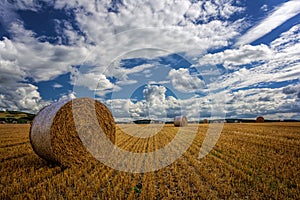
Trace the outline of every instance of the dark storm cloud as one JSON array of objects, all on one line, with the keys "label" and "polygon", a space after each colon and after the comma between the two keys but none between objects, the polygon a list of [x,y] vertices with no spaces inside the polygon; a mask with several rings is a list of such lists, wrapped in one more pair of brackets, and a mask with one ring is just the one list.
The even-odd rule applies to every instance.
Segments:
[{"label": "dark storm cloud", "polygon": [[283,88],[283,93],[286,94],[293,94],[297,92],[296,88],[291,86],[287,86],[289,87]]},{"label": "dark storm cloud", "polygon": [[265,96],[263,97],[259,97],[259,99],[257,100],[261,101],[265,101],[265,102],[269,101],[273,101],[273,98],[270,96]]}]

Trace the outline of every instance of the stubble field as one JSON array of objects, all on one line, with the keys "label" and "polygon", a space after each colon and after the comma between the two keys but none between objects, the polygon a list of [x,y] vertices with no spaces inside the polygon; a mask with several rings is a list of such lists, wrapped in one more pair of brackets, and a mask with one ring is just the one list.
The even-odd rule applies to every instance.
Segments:
[{"label": "stubble field", "polygon": [[[193,143],[183,155],[171,165],[157,171],[140,174],[117,171],[98,162],[91,162],[84,165],[65,168],[48,164],[34,153],[29,142],[29,133],[30,125],[0,125],[0,199],[300,199],[300,123],[276,123],[225,124],[221,136],[213,149],[207,156],[200,160],[198,158],[199,150],[209,125],[205,124],[200,125]],[[179,128],[167,125],[154,136],[146,138],[137,138],[126,134],[117,128],[117,146],[132,152],[150,152],[163,147],[173,139]],[[119,125],[119,127],[126,126],[131,125]]]}]

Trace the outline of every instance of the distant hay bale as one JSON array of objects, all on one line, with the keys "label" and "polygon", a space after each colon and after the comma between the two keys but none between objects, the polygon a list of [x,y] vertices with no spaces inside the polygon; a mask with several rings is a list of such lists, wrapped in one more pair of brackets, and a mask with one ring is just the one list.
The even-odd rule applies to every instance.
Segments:
[{"label": "distant hay bale", "polygon": [[204,119],[203,122],[205,124],[207,124],[209,121],[206,119]]},{"label": "distant hay bale", "polygon": [[[68,100],[56,102],[42,109],[36,116],[32,122],[32,125],[30,131],[30,141],[34,151],[42,158],[50,162],[58,163],[64,166],[70,166],[76,164],[82,164],[89,160],[94,159],[91,154],[87,151],[78,134],[76,128],[80,130],[80,133],[84,132],[84,138],[92,140],[94,139],[93,135],[100,133],[102,128],[103,132],[112,143],[115,143],[115,132],[116,130],[114,120],[112,115],[108,108],[103,104],[91,98],[79,98],[72,100]],[[73,108],[77,110],[76,112],[79,117],[80,121],[76,123],[76,127],[75,126]],[[91,128],[93,122],[100,125],[101,129],[91,131]],[[92,123],[91,119],[95,119]]]},{"label": "distant hay bale", "polygon": [[258,116],[256,119],[256,122],[260,123],[264,122],[264,118],[262,116]]},{"label": "distant hay bale", "polygon": [[186,116],[175,116],[174,119],[174,126],[177,127],[182,127],[187,126],[188,122]]}]

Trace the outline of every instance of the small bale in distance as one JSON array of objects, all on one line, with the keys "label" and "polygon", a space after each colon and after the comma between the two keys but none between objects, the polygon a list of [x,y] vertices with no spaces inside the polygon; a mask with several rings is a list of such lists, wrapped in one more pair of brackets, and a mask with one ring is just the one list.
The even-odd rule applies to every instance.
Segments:
[{"label": "small bale in distance", "polygon": [[177,127],[183,127],[188,125],[188,122],[186,116],[175,116],[174,119],[174,126]]},{"label": "small bale in distance", "polygon": [[[112,143],[115,143],[115,133],[116,131],[114,119],[109,109],[103,104],[98,101],[91,98],[78,98],[76,99],[56,102],[42,109],[33,120],[30,132],[30,141],[33,149],[37,155],[51,163],[57,163],[63,166],[68,167],[78,164],[83,164],[88,161],[95,160],[91,154],[87,150],[79,136],[77,130],[84,133],[84,137],[91,141],[96,139],[95,135],[102,131]],[[75,116],[73,115],[80,115],[80,121],[75,124],[74,120]],[[94,123],[98,123],[97,125],[98,129],[90,130]],[[92,120],[93,116],[97,119]],[[74,109],[78,110],[74,113]]]},{"label": "small bale in distance", "polygon": [[208,119],[204,119],[203,122],[205,124],[209,123]]},{"label": "small bale in distance", "polygon": [[264,118],[262,116],[258,116],[256,119],[256,122],[259,123],[263,123],[264,122]]}]

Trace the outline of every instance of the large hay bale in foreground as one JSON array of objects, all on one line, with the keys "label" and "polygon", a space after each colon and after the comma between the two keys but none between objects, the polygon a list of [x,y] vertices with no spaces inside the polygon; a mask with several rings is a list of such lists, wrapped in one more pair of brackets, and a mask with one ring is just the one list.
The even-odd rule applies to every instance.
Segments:
[{"label": "large hay bale in foreground", "polygon": [[[108,108],[103,104],[91,98],[77,98],[79,99],[60,101],[52,104],[44,108],[37,114],[32,123],[30,131],[30,141],[34,151],[41,157],[48,161],[60,164],[64,166],[70,166],[76,164],[82,164],[94,158],[86,149],[76,130],[80,130],[80,133],[84,133],[84,137],[91,141],[98,137],[93,137],[93,135],[98,134],[102,131],[112,143],[115,143],[115,125],[113,117]],[[75,125],[74,118],[77,120]],[[95,131],[95,127],[99,128]],[[94,125],[98,122],[97,126]]]},{"label": "large hay bale in foreground", "polygon": [[188,122],[186,116],[175,116],[174,119],[174,126],[177,127],[182,127],[187,126]]},{"label": "large hay bale in foreground", "polygon": [[264,122],[264,118],[262,116],[258,116],[256,119],[256,122],[260,123]]}]

